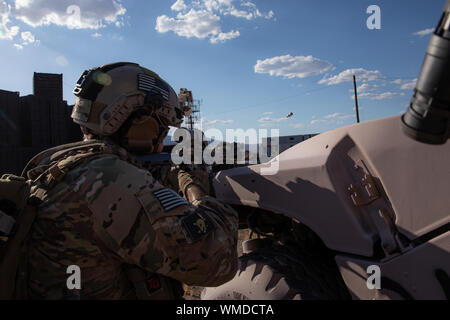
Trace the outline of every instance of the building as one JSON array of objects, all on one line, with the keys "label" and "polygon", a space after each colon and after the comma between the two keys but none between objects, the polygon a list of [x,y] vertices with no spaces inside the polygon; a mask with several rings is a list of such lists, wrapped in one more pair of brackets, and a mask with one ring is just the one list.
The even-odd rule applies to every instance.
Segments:
[{"label": "building", "polygon": [[72,106],[68,106],[67,102],[63,100],[63,76],[58,74],[34,73],[33,82],[33,95],[22,96],[17,92],[0,90],[0,136],[0,174],[9,173],[20,174],[27,162],[36,154],[51,147],[80,140],[82,135],[79,127],[73,123],[70,117]]},{"label": "building", "polygon": [[58,101],[63,101],[63,75],[61,74],[34,73],[33,80],[33,87],[34,95],[42,98],[51,99],[55,99]]},{"label": "building", "polygon": [[279,148],[278,153],[274,150],[273,149],[274,154],[272,154],[272,138],[263,138],[262,141],[261,148],[265,149],[268,151],[266,153],[268,157],[272,158],[292,147],[299,143],[300,143],[313,137],[317,135],[318,134],[309,134],[305,135],[300,135],[284,136],[278,137],[279,144]]}]

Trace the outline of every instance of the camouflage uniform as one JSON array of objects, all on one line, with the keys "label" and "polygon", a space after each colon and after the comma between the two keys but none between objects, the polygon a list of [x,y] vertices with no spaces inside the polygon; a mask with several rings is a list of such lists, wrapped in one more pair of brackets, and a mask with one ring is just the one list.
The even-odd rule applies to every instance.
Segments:
[{"label": "camouflage uniform", "polygon": [[[136,266],[149,273],[156,273],[190,285],[217,286],[233,278],[237,267],[237,215],[234,210],[209,196],[202,197],[191,204],[162,185],[128,156],[110,154],[87,159],[68,171],[60,181],[50,188],[41,185],[35,189],[43,200],[31,233],[29,257],[29,294],[32,299],[61,299],[72,298],[91,299],[112,299],[135,298],[126,270],[129,265]],[[80,292],[68,291],[66,284],[68,276],[66,272],[68,265],[78,265],[81,270],[81,288]],[[36,167],[28,173],[30,178],[42,174],[41,181],[48,180],[42,172],[49,164]],[[69,156],[63,153],[53,163]],[[122,155],[127,153],[122,149]]]}]

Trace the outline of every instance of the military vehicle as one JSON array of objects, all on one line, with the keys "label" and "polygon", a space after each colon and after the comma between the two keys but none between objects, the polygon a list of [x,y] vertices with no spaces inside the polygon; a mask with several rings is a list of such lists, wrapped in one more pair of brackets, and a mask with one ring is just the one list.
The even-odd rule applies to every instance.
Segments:
[{"label": "military vehicle", "polygon": [[[425,59],[408,112],[403,117],[397,116],[355,124],[318,135],[287,150],[268,163],[236,168],[219,172],[213,181],[216,198],[238,209],[240,216],[240,227],[249,229],[258,236],[243,243],[244,255],[240,257],[240,267],[234,279],[218,288],[205,288],[201,299],[417,299],[450,299],[450,147],[449,142],[450,70],[450,1],[448,1],[437,28],[432,36]],[[277,174],[264,176],[263,169],[276,164],[280,167]]]}]

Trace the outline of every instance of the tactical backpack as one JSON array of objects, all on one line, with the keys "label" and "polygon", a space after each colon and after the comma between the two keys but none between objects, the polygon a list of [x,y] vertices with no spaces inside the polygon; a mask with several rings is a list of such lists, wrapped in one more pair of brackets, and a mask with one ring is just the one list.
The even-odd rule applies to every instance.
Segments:
[{"label": "tactical backpack", "polygon": [[[43,194],[63,179],[66,173],[71,169],[85,161],[93,158],[113,154],[124,157],[127,153],[122,149],[98,140],[89,140],[60,146],[43,151],[34,157],[26,166],[21,176],[6,174],[0,178],[0,300],[21,299],[27,299],[27,264],[28,236],[36,216],[38,206],[42,201]],[[40,186],[38,187],[33,190],[33,186]]]},{"label": "tactical backpack", "polygon": [[36,207],[39,203],[39,199],[35,197],[30,196],[31,181],[27,180],[23,177],[5,174],[0,179],[0,299],[25,299],[27,290],[26,275],[26,268],[27,264],[26,253],[26,241],[33,222],[36,215]]},{"label": "tactical backpack", "polygon": [[[55,186],[58,182],[62,181],[67,173],[76,166],[88,160],[99,157],[111,155],[117,155],[122,159],[142,168],[141,162],[120,147],[100,140],[90,140],[60,146],[43,151],[34,157],[27,165],[20,176],[5,174],[0,179],[0,300],[28,299],[28,238],[40,204],[45,197],[45,193]],[[177,281],[155,274],[150,274],[135,266],[129,266],[126,271],[127,275],[135,290],[136,298],[141,299],[179,299],[182,295],[182,287]]]}]

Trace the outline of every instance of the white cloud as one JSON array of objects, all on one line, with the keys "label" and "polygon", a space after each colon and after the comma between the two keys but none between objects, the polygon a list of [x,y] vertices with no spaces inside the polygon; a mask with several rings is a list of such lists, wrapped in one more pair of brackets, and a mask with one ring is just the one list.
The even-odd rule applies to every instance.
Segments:
[{"label": "white cloud", "polygon": [[13,45],[18,49],[21,50],[26,46],[33,43],[38,44],[39,44],[39,40],[36,40],[34,35],[31,32],[27,31],[25,32],[21,32],[22,43],[21,44],[17,44]]},{"label": "white cloud", "polygon": [[233,5],[229,10],[229,14],[234,16],[237,17],[244,18],[248,20],[253,20],[251,19],[260,18],[271,19],[274,17],[274,13],[271,9],[268,13],[265,14],[260,12],[260,11],[254,3],[249,1],[245,1],[247,2],[241,2],[241,7],[245,7],[245,9],[236,9]]},{"label": "white cloud", "polygon": [[247,20],[252,20],[257,18],[261,18],[270,19],[274,17],[274,13],[272,10],[270,11],[266,14],[261,13],[256,7],[257,6],[252,3],[248,2],[241,5],[246,6],[251,10],[246,10],[238,9],[234,7],[232,7],[227,11],[223,14],[228,15],[230,15],[239,18],[244,18]]},{"label": "white cloud", "polygon": [[9,26],[11,23],[10,17],[11,13],[11,6],[4,1],[0,0],[0,39],[13,40],[13,39],[19,32],[19,27],[17,26]]},{"label": "white cloud", "polygon": [[[370,92],[366,93],[358,94],[358,99],[368,99],[375,100],[392,99],[392,98],[405,95],[405,93],[399,93],[393,92],[387,91],[389,92],[378,93],[374,93]],[[354,99],[354,96],[351,96],[352,99]]]},{"label": "white cloud", "polygon": [[353,116],[353,115],[344,114],[340,113],[335,113],[327,115],[326,115],[322,118],[327,119],[332,119],[343,120],[354,117]]},{"label": "white cloud", "polygon": [[171,10],[178,13],[173,17],[164,14],[157,17],[155,29],[162,34],[171,31],[181,37],[202,39],[209,38],[211,43],[221,43],[239,37],[241,32],[237,29],[224,32],[222,29],[221,17],[227,15],[239,18],[243,18],[250,20],[260,17],[270,19],[275,15],[272,11],[266,14],[261,13],[253,3],[241,1],[240,8],[235,7],[233,3],[236,0],[202,0],[190,1],[178,0],[171,5]]},{"label": "white cloud", "polygon": [[[357,87],[358,95],[358,99],[382,100],[387,99],[391,99],[396,97],[406,95],[402,92],[396,92],[388,91],[382,92],[381,87],[386,87],[386,81],[381,81],[376,84],[365,82]],[[410,88],[410,87],[414,88],[417,79],[409,80],[396,79],[390,83],[400,85],[400,90],[406,90]],[[354,101],[354,93],[349,97]],[[353,88],[348,91],[353,93]],[[361,106],[359,109],[362,110]]]},{"label": "white cloud", "polygon": [[350,114],[336,113],[332,113],[334,114],[329,114],[317,119],[315,118],[317,117],[313,116],[313,120],[311,120],[309,124],[312,126],[322,124],[335,124],[340,125],[353,118],[354,118],[354,115]]},{"label": "white cloud", "polygon": [[415,79],[409,80],[395,79],[397,80],[392,81],[392,83],[400,85],[400,89],[403,90],[413,90],[415,87],[418,79],[416,77]]},{"label": "white cloud", "polygon": [[422,37],[426,35],[430,34],[434,32],[435,28],[430,28],[426,29],[416,32],[413,33],[413,35]]},{"label": "white cloud", "polygon": [[30,26],[34,27],[53,24],[67,27],[71,29],[98,29],[104,27],[109,24],[121,25],[120,19],[127,12],[121,3],[114,0],[93,1],[89,0],[15,0],[15,5],[14,16]]},{"label": "white cloud", "polygon": [[184,14],[182,13],[178,13],[176,18],[172,18],[165,15],[157,17],[156,24],[156,30],[161,33],[172,31],[176,33],[177,35],[188,38],[194,37],[202,39],[212,36],[218,36],[221,32],[220,21],[220,17],[206,10],[197,11],[192,8],[188,13]]},{"label": "white cloud", "polygon": [[31,32],[27,31],[28,32],[22,32],[21,35],[22,39],[24,43],[25,44],[34,43],[36,41],[34,36]]},{"label": "white cloud", "polygon": [[15,3],[15,8],[18,9],[25,7],[28,7],[31,3],[34,0],[16,0]]},{"label": "white cloud", "polygon": [[205,125],[215,125],[232,124],[233,122],[233,120],[211,120],[209,121],[205,121]]},{"label": "white cloud", "polygon": [[403,84],[400,88],[400,89],[405,90],[412,90],[416,87],[417,79],[417,78],[409,82]]},{"label": "white cloud", "polygon": [[335,85],[345,82],[353,81],[353,75],[355,75],[358,81],[369,81],[380,80],[382,77],[381,73],[377,70],[372,71],[370,70],[366,70],[362,68],[355,68],[353,69],[348,69],[334,76],[320,80],[318,83],[320,84]]},{"label": "white cloud", "polygon": [[262,60],[258,60],[253,70],[257,73],[267,73],[273,76],[282,76],[288,78],[303,78],[324,73],[333,69],[333,65],[329,62],[318,59],[311,56],[297,56],[286,55],[282,56],[278,56]]},{"label": "white cloud", "polygon": [[326,123],[330,121],[328,121],[323,119],[315,119],[311,121],[310,124],[313,125],[322,123]]},{"label": "white cloud", "polygon": [[239,10],[235,8],[234,8],[225,14],[229,14],[235,17],[240,18],[244,18],[248,20],[250,20],[254,18],[254,15],[250,12],[243,10]]},{"label": "white cloud", "polygon": [[285,117],[281,118],[277,118],[263,117],[258,120],[258,122],[265,123],[281,122],[282,121],[288,120],[289,119]]},{"label": "white cloud", "polygon": [[91,35],[93,38],[97,38],[102,37],[102,34],[101,34],[97,32],[98,33],[95,33]]},{"label": "white cloud", "polygon": [[[361,93],[373,91],[379,88],[379,86],[377,85],[371,85],[368,83],[364,83],[357,87],[357,90],[358,94]],[[351,89],[349,90],[353,92],[353,89]]]},{"label": "white cloud", "polygon": [[176,11],[182,11],[187,9],[187,7],[183,0],[178,0],[171,6],[171,10]]},{"label": "white cloud", "polygon": [[210,120],[204,117],[202,117],[195,125],[194,123],[194,128],[201,130],[204,132],[210,129],[217,129],[222,126],[224,126],[227,128],[226,126],[231,126],[234,122],[234,120],[226,120],[218,119]]},{"label": "white cloud", "polygon": [[210,40],[211,43],[226,42],[224,41],[230,40],[236,38],[240,36],[240,32],[237,30],[235,31],[231,31],[226,33],[222,33],[222,32],[217,35],[211,37]]},{"label": "white cloud", "polygon": [[273,112],[265,112],[261,115],[269,115],[273,114]]}]

